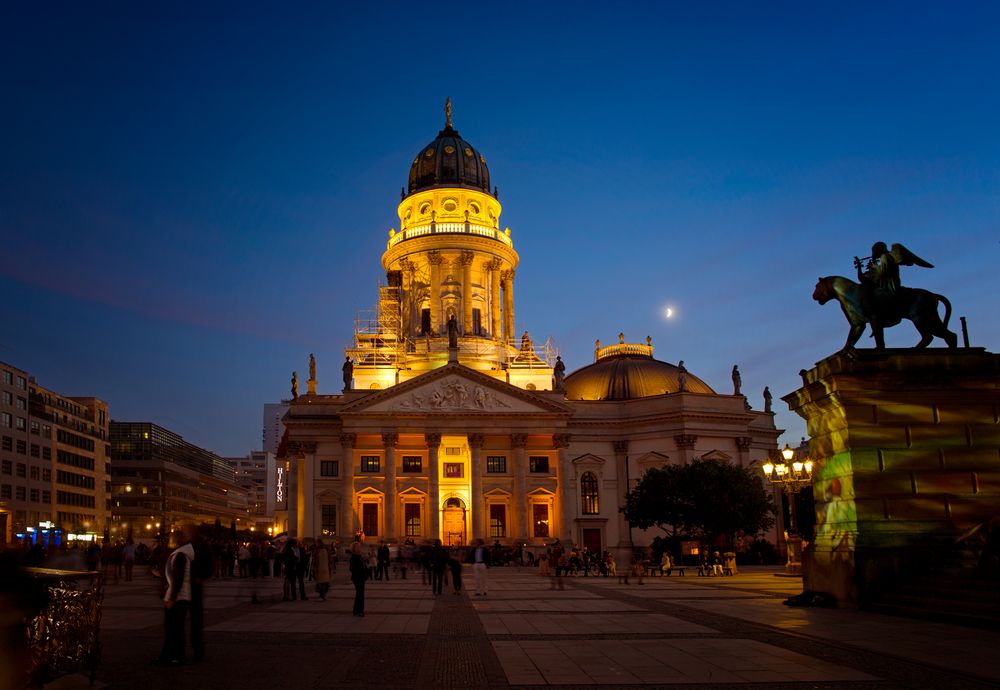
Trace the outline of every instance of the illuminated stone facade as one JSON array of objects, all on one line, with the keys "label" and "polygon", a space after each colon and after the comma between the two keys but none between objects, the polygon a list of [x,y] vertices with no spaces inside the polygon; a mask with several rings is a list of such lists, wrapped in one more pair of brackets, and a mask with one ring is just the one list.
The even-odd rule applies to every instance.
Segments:
[{"label": "illuminated stone facade", "polygon": [[515,332],[513,284],[519,261],[509,229],[500,230],[501,205],[491,187],[485,157],[458,136],[449,119],[445,129],[416,155],[398,212],[401,229],[392,231],[382,261],[388,284],[380,291],[378,308],[357,322],[354,345],[345,352],[354,365],[343,391],[333,395],[308,393],[291,402],[284,421],[289,434],[282,453],[288,463],[288,526],[293,535],[352,538],[361,531],[368,541],[441,538],[445,543],[467,543],[477,538],[541,546],[559,537],[595,549],[647,544],[656,534],[629,529],[618,510],[626,490],[648,468],[705,456],[745,465],[765,457],[778,438],[771,413],[751,411],[742,395],[721,395],[683,368],[653,359],[653,344],[618,343],[595,350],[595,362],[562,379],[553,351]]}]

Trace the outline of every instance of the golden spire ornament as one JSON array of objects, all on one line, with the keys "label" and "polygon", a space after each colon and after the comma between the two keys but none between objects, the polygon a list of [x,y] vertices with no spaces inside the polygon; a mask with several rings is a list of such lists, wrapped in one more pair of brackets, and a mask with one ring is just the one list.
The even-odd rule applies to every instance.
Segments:
[{"label": "golden spire ornament", "polygon": [[446,128],[450,129],[453,128],[452,115],[452,106],[450,96],[446,98],[445,108],[444,108],[446,116]]}]

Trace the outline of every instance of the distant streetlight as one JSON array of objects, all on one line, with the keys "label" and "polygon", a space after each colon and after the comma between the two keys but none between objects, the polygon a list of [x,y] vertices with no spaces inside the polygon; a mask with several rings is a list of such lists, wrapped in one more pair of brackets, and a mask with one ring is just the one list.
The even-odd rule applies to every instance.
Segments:
[{"label": "distant streetlight", "polygon": [[789,509],[789,521],[788,528],[785,532],[785,538],[787,555],[786,570],[787,574],[801,574],[801,537],[797,531],[796,508],[796,494],[803,488],[812,484],[813,461],[807,457],[799,460],[797,451],[786,444],[780,453],[781,457],[776,464],[768,460],[762,467],[765,476],[772,485],[779,486],[788,497]]}]

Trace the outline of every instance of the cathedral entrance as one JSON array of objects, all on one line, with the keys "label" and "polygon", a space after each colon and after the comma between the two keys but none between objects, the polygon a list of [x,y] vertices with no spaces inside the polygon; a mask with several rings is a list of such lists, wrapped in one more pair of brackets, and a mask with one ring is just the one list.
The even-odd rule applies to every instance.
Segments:
[{"label": "cathedral entrance", "polygon": [[442,525],[443,543],[448,546],[457,546],[466,544],[466,508],[464,503],[460,498],[454,497],[449,499],[444,503]]}]

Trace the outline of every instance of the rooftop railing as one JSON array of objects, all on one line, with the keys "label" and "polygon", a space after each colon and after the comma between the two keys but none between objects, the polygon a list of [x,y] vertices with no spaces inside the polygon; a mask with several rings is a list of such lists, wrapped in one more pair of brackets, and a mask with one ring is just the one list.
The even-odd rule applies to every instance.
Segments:
[{"label": "rooftop railing", "polygon": [[400,242],[410,239],[435,234],[472,234],[494,239],[508,246],[512,246],[512,241],[505,231],[484,226],[468,223],[430,223],[432,224],[413,227],[397,232],[388,240],[387,248],[391,248]]}]

